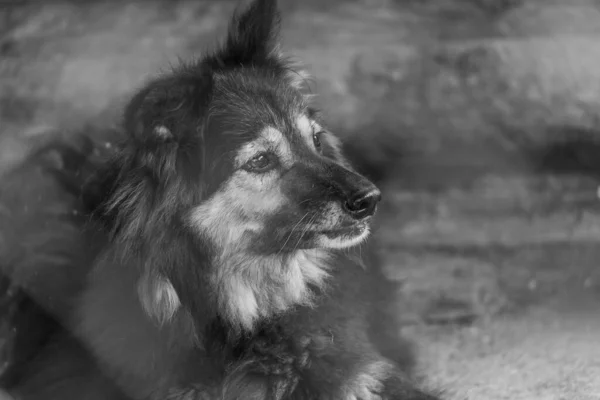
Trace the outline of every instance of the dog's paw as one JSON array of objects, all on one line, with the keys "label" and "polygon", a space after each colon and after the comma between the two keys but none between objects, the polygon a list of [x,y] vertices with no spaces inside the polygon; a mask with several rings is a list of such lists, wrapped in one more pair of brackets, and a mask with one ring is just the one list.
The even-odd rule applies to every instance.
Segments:
[{"label": "dog's paw", "polygon": [[[306,337],[289,340],[280,335],[265,336],[253,339],[252,343],[247,343],[244,356],[233,364],[227,375],[224,385],[225,389],[225,399],[235,399],[239,398],[250,399],[262,399],[266,398],[276,400],[285,398],[294,392],[300,380],[302,371],[308,367],[310,358],[310,352],[309,348],[310,338]],[[251,397],[247,393],[254,393]],[[243,397],[235,397],[239,395]]]},{"label": "dog's paw", "polygon": [[363,366],[360,369],[344,386],[340,400],[386,400],[383,394],[385,391],[385,382],[389,377],[393,375],[395,368],[392,364],[386,361],[376,361]]},{"label": "dog's paw", "polygon": [[308,364],[310,356],[309,346],[310,338],[306,337],[290,340],[268,337],[263,340],[254,340],[247,350],[250,355],[247,359],[253,364],[255,371],[265,375],[278,376],[290,376],[305,368]]}]

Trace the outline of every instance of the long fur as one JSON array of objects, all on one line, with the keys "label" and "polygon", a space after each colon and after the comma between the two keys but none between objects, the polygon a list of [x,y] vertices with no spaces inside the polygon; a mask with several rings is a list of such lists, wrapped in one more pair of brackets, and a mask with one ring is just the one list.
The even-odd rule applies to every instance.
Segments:
[{"label": "long fur", "polygon": [[[181,66],[149,82],[132,99],[124,112],[124,132],[116,154],[99,170],[82,193],[85,206],[93,211],[89,223],[78,225],[81,246],[94,256],[93,266],[75,310],[67,322],[75,335],[55,340],[58,350],[46,352],[27,377],[12,391],[18,399],[80,399],[95,393],[97,398],[162,399],[248,399],[433,400],[437,398],[418,389],[410,380],[411,357],[409,347],[403,340],[382,330],[381,322],[395,320],[387,306],[394,292],[377,269],[366,268],[354,246],[366,238],[380,192],[371,182],[354,171],[342,155],[339,142],[311,108],[287,62],[277,50],[279,16],[275,0],[257,0],[233,17],[225,44],[207,57]],[[70,384],[67,376],[51,378],[62,382],[59,391],[44,377],[43,367],[50,368],[54,356],[73,369],[79,363],[90,363]]]}]

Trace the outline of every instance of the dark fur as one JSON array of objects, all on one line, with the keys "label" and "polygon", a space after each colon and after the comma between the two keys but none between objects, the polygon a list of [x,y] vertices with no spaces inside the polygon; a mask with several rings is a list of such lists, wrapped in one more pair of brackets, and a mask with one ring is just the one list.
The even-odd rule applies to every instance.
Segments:
[{"label": "dark fur", "polygon": [[[151,82],[132,99],[124,114],[126,131],[118,153],[83,192],[83,202],[57,199],[55,202],[94,211],[94,219],[85,228],[82,220],[65,223],[75,228],[71,235],[61,236],[58,245],[86,255],[67,266],[85,271],[93,254],[94,266],[74,315],[63,318],[77,337],[61,334],[42,353],[13,391],[19,399],[362,399],[434,400],[435,397],[416,388],[409,378],[412,362],[409,346],[383,325],[396,328],[394,313],[389,308],[394,290],[377,269],[366,268],[356,250],[323,250],[330,258],[320,265],[331,274],[326,282],[308,281],[308,295],[295,302],[274,303],[290,294],[285,292],[288,282],[277,281],[301,249],[312,249],[320,243],[317,233],[305,232],[296,236],[292,225],[305,210],[315,216],[326,205],[345,201],[357,191],[374,190],[371,183],[348,167],[333,137],[326,134],[320,155],[288,136],[298,160],[277,186],[282,193],[283,210],[276,213],[263,207],[257,212],[259,222],[267,222],[251,241],[252,248],[240,242],[219,242],[219,236],[208,228],[203,231],[190,222],[190,215],[222,193],[224,182],[237,172],[232,157],[242,146],[256,139],[266,123],[283,131],[295,131],[290,115],[314,115],[298,90],[288,63],[275,52],[278,17],[275,1],[257,0],[233,20],[225,46],[217,52]],[[248,279],[262,308],[258,317],[245,320],[227,307],[238,293],[235,279]],[[255,268],[242,273],[221,254],[224,250]],[[226,212],[208,227],[220,228],[237,220]],[[237,200],[241,206],[254,207],[244,198]]]}]

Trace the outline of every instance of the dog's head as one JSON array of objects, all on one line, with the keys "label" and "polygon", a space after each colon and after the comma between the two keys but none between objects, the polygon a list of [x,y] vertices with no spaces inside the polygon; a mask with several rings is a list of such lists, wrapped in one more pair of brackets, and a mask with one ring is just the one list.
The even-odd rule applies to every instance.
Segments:
[{"label": "dog's head", "polygon": [[[322,248],[345,248],[361,242],[368,234],[370,220],[381,197],[377,187],[350,167],[341,154],[339,140],[328,130],[301,90],[303,74],[293,70],[290,65],[277,51],[278,15],[275,1],[259,0],[252,3],[246,11],[236,16],[230,26],[227,40],[220,50],[196,63],[186,65],[151,83],[134,98],[127,111],[127,128],[143,152],[138,155],[166,196],[161,202],[190,206],[188,222],[217,243],[245,242],[258,252],[285,252],[295,249]],[[181,193],[182,188],[196,190],[195,194]]]},{"label": "dog's head", "polygon": [[[350,167],[341,153],[339,141],[325,126],[316,110],[310,107],[309,97],[303,94],[304,75],[293,67],[277,50],[279,16],[275,0],[256,0],[244,11],[233,17],[224,46],[198,61],[178,67],[172,72],[151,82],[135,96],[126,110],[125,125],[128,135],[121,171],[122,186],[113,194],[111,204],[117,211],[117,225],[123,235],[142,236],[151,229],[154,236],[174,226],[229,254],[244,254],[244,258],[231,264],[239,265],[221,273],[223,292],[236,292],[229,297],[248,297],[247,292],[258,293],[265,280],[285,288],[280,290],[284,299],[269,299],[264,302],[286,304],[296,302],[305,295],[307,275],[317,282],[321,276],[317,267],[307,269],[296,260],[297,279],[288,274],[275,279],[274,274],[283,273],[273,260],[276,256],[289,258],[299,251],[346,248],[358,244],[368,236],[370,222],[381,196],[377,187]],[[247,268],[240,282],[232,282],[241,264],[248,265],[250,257],[263,257],[261,263],[272,267]],[[239,300],[238,308],[249,308]]]}]

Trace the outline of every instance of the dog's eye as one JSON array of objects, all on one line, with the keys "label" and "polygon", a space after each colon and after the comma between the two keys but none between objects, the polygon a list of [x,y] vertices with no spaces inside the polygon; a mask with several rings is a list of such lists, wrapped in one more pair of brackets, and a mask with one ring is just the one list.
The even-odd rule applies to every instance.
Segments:
[{"label": "dog's eye", "polygon": [[323,131],[318,131],[313,134],[313,142],[316,149],[316,150],[320,152],[322,147],[321,139],[321,135],[325,132]]},{"label": "dog's eye", "polygon": [[256,156],[250,160],[245,164],[244,169],[253,172],[265,172],[273,167],[275,163],[273,157],[267,153],[263,153]]}]

